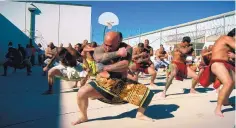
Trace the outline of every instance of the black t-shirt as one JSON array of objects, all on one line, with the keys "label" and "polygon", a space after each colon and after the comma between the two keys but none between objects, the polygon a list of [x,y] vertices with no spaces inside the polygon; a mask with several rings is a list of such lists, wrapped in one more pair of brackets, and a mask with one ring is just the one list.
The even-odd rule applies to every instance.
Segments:
[{"label": "black t-shirt", "polygon": [[25,49],[23,47],[19,47],[19,49],[18,49],[21,53],[22,54],[22,58],[25,59],[26,53]]},{"label": "black t-shirt", "polygon": [[149,55],[152,49],[152,47],[151,46],[147,46],[147,48],[144,48],[144,51],[148,53]]},{"label": "black t-shirt", "polygon": [[5,57],[11,59],[13,63],[18,64],[20,64],[22,61],[22,56],[20,52],[20,51],[17,50],[17,49],[10,47],[8,50],[8,52]]}]

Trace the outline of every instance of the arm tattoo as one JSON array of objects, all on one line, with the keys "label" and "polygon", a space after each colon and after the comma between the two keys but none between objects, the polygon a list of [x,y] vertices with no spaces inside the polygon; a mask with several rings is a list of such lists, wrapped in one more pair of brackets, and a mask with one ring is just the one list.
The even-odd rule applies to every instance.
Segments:
[{"label": "arm tattoo", "polygon": [[116,72],[122,72],[127,70],[128,68],[128,63],[130,63],[126,60],[121,60],[123,61],[120,61],[116,63],[108,65],[107,64],[104,68],[105,71]]},{"label": "arm tattoo", "polygon": [[115,52],[111,52],[105,53],[105,52],[102,47],[99,47],[95,49],[94,52],[94,58],[96,61],[96,62],[100,63],[104,63],[108,61],[118,57],[117,53]]}]

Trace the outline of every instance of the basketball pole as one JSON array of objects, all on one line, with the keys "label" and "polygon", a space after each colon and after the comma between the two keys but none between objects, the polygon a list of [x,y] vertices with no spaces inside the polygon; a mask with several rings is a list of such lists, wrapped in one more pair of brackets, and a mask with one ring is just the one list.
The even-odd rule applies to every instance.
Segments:
[{"label": "basketball pole", "polygon": [[104,43],[105,34],[107,27],[107,26],[104,27],[103,36],[103,41]]}]

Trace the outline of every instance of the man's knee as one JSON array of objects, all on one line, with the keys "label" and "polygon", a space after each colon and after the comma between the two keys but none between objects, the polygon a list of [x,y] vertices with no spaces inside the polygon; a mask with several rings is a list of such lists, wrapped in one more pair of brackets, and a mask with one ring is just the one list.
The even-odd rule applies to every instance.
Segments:
[{"label": "man's knee", "polygon": [[89,92],[90,94],[92,90],[87,88],[88,85],[84,85],[86,86],[81,87],[78,92],[77,95],[78,99],[82,99],[83,98],[89,97]]},{"label": "man's knee", "polygon": [[177,74],[177,67],[176,66],[172,66],[171,68],[171,72],[170,75],[172,76],[176,76]]},{"label": "man's knee", "polygon": [[232,79],[228,79],[226,83],[225,82],[224,86],[230,87],[234,86],[234,81]]},{"label": "man's knee", "polygon": [[52,77],[59,74],[57,73],[59,72],[61,72],[57,69],[52,68],[52,70],[51,68],[48,72],[48,77]]},{"label": "man's knee", "polygon": [[193,79],[196,81],[200,80],[199,79],[199,76],[198,75],[194,75]]},{"label": "man's knee", "polygon": [[156,75],[156,70],[152,67],[148,67],[148,74],[152,75]]}]

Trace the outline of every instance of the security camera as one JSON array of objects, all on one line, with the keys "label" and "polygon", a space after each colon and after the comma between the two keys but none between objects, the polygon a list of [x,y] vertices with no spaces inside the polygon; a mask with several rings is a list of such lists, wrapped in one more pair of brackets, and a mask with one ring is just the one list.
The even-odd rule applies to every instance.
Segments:
[{"label": "security camera", "polygon": [[35,11],[37,9],[35,8],[29,7],[28,10],[31,11]]},{"label": "security camera", "polygon": [[37,10],[37,7],[32,3],[31,3],[28,8],[29,11],[33,11]]}]

